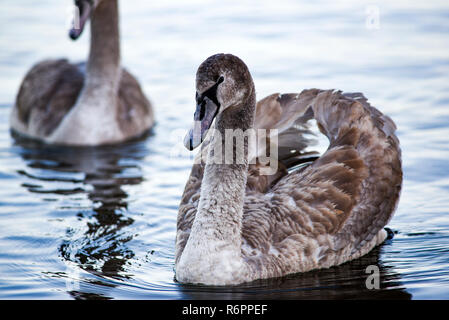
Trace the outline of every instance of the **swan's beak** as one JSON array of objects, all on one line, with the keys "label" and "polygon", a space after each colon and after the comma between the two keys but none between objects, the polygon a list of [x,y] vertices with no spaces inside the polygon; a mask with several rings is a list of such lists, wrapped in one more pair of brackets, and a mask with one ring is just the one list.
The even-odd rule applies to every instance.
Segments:
[{"label": "swan's beak", "polygon": [[69,35],[72,40],[77,40],[82,33],[86,23],[89,18],[93,8],[93,0],[75,0],[75,5],[74,9],[73,14],[72,26],[69,32]]},{"label": "swan's beak", "polygon": [[188,132],[184,139],[184,144],[187,149],[191,151],[200,145],[204,140],[210,127],[212,124],[214,119],[218,113],[219,108],[214,102],[207,97],[206,97],[197,105],[194,117],[194,122],[192,128]]}]

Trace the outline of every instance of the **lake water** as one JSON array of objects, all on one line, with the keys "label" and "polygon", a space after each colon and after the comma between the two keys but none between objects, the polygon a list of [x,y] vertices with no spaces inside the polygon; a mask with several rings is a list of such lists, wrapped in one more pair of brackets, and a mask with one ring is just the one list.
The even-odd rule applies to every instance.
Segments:
[{"label": "lake water", "polygon": [[[32,0],[3,0],[0,18],[0,299],[194,299],[198,298],[219,299],[247,298],[294,299],[384,298],[401,299],[449,299],[449,1],[416,1],[414,5],[404,1],[346,1],[342,4],[331,1],[300,2],[296,1],[124,1],[120,3],[123,65],[136,75],[155,108],[157,123],[153,133],[145,139],[113,147],[82,149],[44,148],[33,143],[14,140],[9,134],[8,116],[21,80],[28,69],[37,61],[51,57],[67,57],[75,62],[85,60],[90,35],[86,31],[78,42],[72,42],[67,35],[71,1],[43,0],[37,5]],[[404,183],[401,199],[394,217],[388,225],[396,234],[393,238],[364,257],[338,267],[233,287],[220,288],[182,285],[174,281],[174,248],[177,209],[192,162],[188,153],[183,150],[181,138],[192,121],[195,102],[194,78],[197,67],[206,57],[219,52],[228,52],[240,56],[251,69],[259,99],[274,92],[296,92],[313,87],[363,92],[372,103],[395,120],[403,152]],[[380,270],[380,290],[368,290],[365,284],[367,266],[375,264]]]}]

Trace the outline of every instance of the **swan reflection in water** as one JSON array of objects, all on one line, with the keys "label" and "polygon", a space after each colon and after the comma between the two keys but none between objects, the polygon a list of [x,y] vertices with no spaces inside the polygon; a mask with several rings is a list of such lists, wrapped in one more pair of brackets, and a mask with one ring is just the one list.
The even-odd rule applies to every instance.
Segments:
[{"label": "swan reflection in water", "polygon": [[[135,255],[129,243],[135,236],[132,219],[128,207],[130,201],[126,186],[137,186],[145,179],[142,174],[143,160],[149,153],[144,141],[134,141],[117,146],[94,148],[67,148],[43,146],[39,143],[17,139],[16,145],[27,166],[20,174],[26,176],[30,182],[22,184],[29,192],[48,195],[46,199],[61,197],[76,209],[75,213],[81,225],[78,231],[70,226],[58,248],[60,256],[66,261],[95,276],[93,279],[83,279],[76,290],[68,290],[69,294],[76,299],[112,299],[109,290],[124,283],[135,282],[126,265]],[[410,299],[412,295],[402,288],[400,276],[392,268],[384,264],[380,258],[384,250],[389,250],[393,238],[361,258],[336,267],[299,274],[295,274],[280,278],[256,281],[238,286],[218,287],[179,284],[167,278],[167,284],[160,290],[177,297],[181,294],[183,299],[379,299]],[[367,273],[366,268],[370,265],[378,266],[380,273],[380,290],[369,290],[366,286]],[[134,287],[136,297],[151,297],[158,288],[153,286],[138,285]],[[67,274],[58,275],[67,278]],[[173,247],[173,242],[166,246]],[[87,206],[79,207],[80,203]]]},{"label": "swan reflection in water", "polygon": [[[133,251],[127,247],[127,243],[135,236],[130,227],[134,222],[128,211],[128,195],[123,186],[139,185],[144,180],[141,170],[141,160],[148,154],[148,150],[143,139],[125,143],[120,145],[91,148],[69,148],[44,145],[15,136],[17,146],[20,146],[19,152],[27,165],[26,170],[20,170],[19,174],[26,176],[33,183],[26,183],[22,184],[29,192],[41,194],[48,194],[47,200],[63,195],[64,204],[70,202],[64,209],[76,209],[78,219],[81,223],[82,228],[79,232],[70,226],[67,228],[66,235],[58,249],[60,256],[68,262],[73,263],[85,271],[97,276],[96,279],[102,279],[106,277],[110,279],[125,280],[131,276],[126,272],[125,264],[134,256]],[[92,287],[87,292],[83,292],[83,282],[80,289],[68,292],[75,298],[108,298],[97,293],[92,293]],[[113,287],[113,282],[97,280],[94,285]],[[86,205],[80,207],[80,203]]]}]

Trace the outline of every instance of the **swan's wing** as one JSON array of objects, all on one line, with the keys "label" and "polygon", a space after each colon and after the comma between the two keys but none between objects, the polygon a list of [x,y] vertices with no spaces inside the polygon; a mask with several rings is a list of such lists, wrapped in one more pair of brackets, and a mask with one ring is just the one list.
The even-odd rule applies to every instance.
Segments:
[{"label": "swan's wing", "polygon": [[[370,105],[362,94],[344,94],[332,91],[320,91],[310,103],[311,109],[320,129],[330,140],[329,148],[321,157],[303,170],[290,173],[279,181],[273,188],[273,202],[278,203],[287,210],[276,209],[276,215],[282,216],[275,238],[282,239],[290,235],[283,231],[303,233],[315,239],[321,234],[334,235],[334,251],[351,245],[351,254],[355,253],[381,230],[392,216],[398,200],[402,182],[401,155],[398,140],[394,133],[396,127],[391,119]],[[282,224],[293,224],[297,228],[283,228]]]},{"label": "swan's wing", "polygon": [[[264,135],[257,133],[258,138],[257,149],[251,160],[249,170],[247,189],[252,191],[265,192],[282,177],[286,175],[290,167],[315,159],[317,152],[304,150],[317,142],[307,122],[313,118],[313,113],[308,108],[309,104],[320,90],[311,90],[300,93],[291,93],[283,94],[275,93],[264,98],[257,103],[254,127],[257,130],[264,130]],[[270,156],[270,161],[276,162],[272,168],[278,168],[275,172],[268,175],[265,173],[270,171],[270,163],[258,161],[265,156]],[[276,150],[277,155],[272,154],[271,150]]]},{"label": "swan's wing", "polygon": [[70,63],[65,59],[57,60],[46,60],[39,63],[32,67],[26,75],[20,87],[13,110],[11,120],[11,124],[12,128],[19,132],[41,138],[47,136],[53,132],[75,103],[84,83],[84,75],[78,66]]},{"label": "swan's wing", "polygon": [[247,183],[246,192],[255,191],[262,193],[265,193],[278,181],[288,173],[287,169],[281,161],[277,161],[275,173],[268,175],[267,176],[266,172],[271,169],[269,165],[264,165],[258,162],[254,164],[250,164],[248,170]]},{"label": "swan's wing", "polygon": [[[304,91],[299,94],[295,93],[283,94],[276,93],[266,97],[257,103],[254,125],[254,129],[260,129],[271,130],[270,138],[270,142],[276,146],[278,151],[278,159],[288,167],[284,161],[293,157],[302,155],[307,147],[314,143],[313,135],[309,128],[308,120],[312,119],[313,115],[311,112],[307,112],[309,104],[320,90],[314,90]],[[264,153],[268,155],[270,152],[262,148],[257,152],[259,156]]]},{"label": "swan's wing", "polygon": [[122,68],[122,71],[119,86],[118,97],[117,121],[121,130],[126,137],[135,137],[140,135],[153,125],[154,121],[154,116],[151,104],[143,92],[139,83],[135,77],[125,69]]}]

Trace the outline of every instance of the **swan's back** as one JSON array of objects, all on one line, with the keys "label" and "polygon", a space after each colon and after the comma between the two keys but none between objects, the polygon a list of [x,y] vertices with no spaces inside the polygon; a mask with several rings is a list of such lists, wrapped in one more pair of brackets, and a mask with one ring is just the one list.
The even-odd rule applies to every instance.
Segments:
[{"label": "swan's back", "polygon": [[[370,105],[362,94],[344,94],[338,91],[311,89],[298,94],[272,95],[260,101],[257,106],[255,128],[279,129],[279,169],[272,177],[260,175],[257,166],[250,166],[242,222],[242,254],[258,279],[279,276],[294,272],[301,272],[340,264],[363,255],[385,239],[386,234],[383,228],[392,216],[399,198],[402,182],[401,153],[393,121]],[[193,167],[179,208],[176,259],[180,257],[188,238],[198,205],[205,163],[198,162]],[[310,141],[304,134],[308,133],[306,121],[315,118],[322,133],[328,137],[330,142],[329,148],[321,157],[300,169],[291,171],[291,167],[297,165],[305,155],[304,150]]]}]

